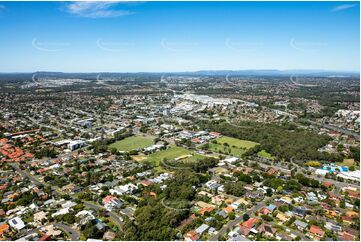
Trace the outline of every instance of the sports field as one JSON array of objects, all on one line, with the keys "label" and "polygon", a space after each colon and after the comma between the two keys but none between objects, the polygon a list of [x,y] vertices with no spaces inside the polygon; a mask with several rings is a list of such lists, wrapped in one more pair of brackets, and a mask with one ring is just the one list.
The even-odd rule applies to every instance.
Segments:
[{"label": "sports field", "polygon": [[[163,159],[169,160],[173,160],[177,158],[179,158],[180,161],[185,162],[185,161],[190,162],[196,161],[198,159],[204,158],[204,157],[194,152],[181,147],[173,146],[172,146],[168,148],[168,149],[156,152],[152,154],[148,155],[146,160],[150,162],[156,166],[159,166],[161,161],[165,160]],[[192,155],[189,158],[188,155]],[[184,157],[184,159],[180,158]]]},{"label": "sports field", "polygon": [[209,146],[209,150],[213,151],[218,153],[227,154],[234,156],[240,157],[242,154],[246,152],[246,149],[243,149],[230,147],[224,146],[226,145],[216,144],[210,143]]},{"label": "sports field", "polygon": [[250,141],[244,140],[239,139],[226,136],[224,136],[217,139],[217,143],[222,144],[223,144],[227,143],[230,147],[234,146],[238,148],[247,149],[253,148],[254,146],[258,145],[258,143]]},{"label": "sports field", "polygon": [[[208,149],[215,152],[234,156],[239,157],[241,157],[243,153],[245,153],[248,149],[253,147],[257,145],[258,143],[253,142],[245,140],[242,140],[226,136],[216,139],[217,143],[216,144],[211,142],[208,145]],[[228,146],[224,144],[226,144],[227,142]]]},{"label": "sports field", "polygon": [[128,151],[135,150],[140,148],[144,148],[152,145],[153,143],[153,137],[151,136],[132,136],[116,142],[108,146],[111,148],[115,148],[119,151]]}]

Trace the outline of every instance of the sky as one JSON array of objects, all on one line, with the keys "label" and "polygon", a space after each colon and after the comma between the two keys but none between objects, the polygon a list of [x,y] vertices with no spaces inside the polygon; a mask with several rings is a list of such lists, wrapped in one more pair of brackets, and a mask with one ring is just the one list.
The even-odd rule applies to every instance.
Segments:
[{"label": "sky", "polygon": [[358,2],[119,2],[0,2],[0,72],[24,72],[47,71],[74,72],[166,72],[208,70],[285,69],[305,69],[359,71],[360,61],[360,7]]}]

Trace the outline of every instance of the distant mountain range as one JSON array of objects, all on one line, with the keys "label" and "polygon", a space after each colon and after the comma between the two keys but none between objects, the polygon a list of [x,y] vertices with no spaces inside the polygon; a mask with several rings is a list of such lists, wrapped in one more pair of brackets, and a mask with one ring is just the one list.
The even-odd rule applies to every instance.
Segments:
[{"label": "distant mountain range", "polygon": [[185,76],[224,76],[228,75],[235,76],[270,77],[275,76],[284,77],[294,75],[302,76],[327,77],[359,77],[359,72],[351,71],[338,71],[316,70],[287,70],[265,69],[259,70],[203,70],[191,72],[102,72],[82,73],[50,72],[42,71],[31,73],[0,73],[0,80],[30,80],[34,75],[37,77],[70,78],[96,79],[100,73],[102,77],[113,77],[113,78],[126,76],[131,77],[139,76],[144,77],[159,77],[163,75],[174,76],[180,75]]},{"label": "distant mountain range", "polygon": [[264,70],[233,70],[205,71],[201,71],[195,72],[193,73],[204,75],[234,75],[257,76],[270,76],[297,75],[320,76],[359,76],[359,72],[345,71],[338,71],[316,70],[282,70],[270,69],[266,69]]}]

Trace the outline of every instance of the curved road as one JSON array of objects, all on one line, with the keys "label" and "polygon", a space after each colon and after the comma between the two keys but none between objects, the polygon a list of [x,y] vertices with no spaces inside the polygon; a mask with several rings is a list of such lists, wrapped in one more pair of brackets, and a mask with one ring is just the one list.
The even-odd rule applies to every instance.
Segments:
[{"label": "curved road", "polygon": [[68,233],[69,233],[72,241],[76,241],[80,240],[80,233],[71,227],[65,224],[61,223],[56,223],[53,225],[59,228],[59,229],[64,230]]},{"label": "curved road", "polygon": [[[118,225],[119,229],[121,229],[122,231],[123,220],[120,216],[113,212],[109,211],[107,211],[107,215],[109,215]],[[84,201],[83,200],[83,204],[87,207],[96,211],[103,210],[105,210],[105,208],[101,206],[90,202]]]},{"label": "curved road", "polygon": [[45,225],[44,225],[26,232],[21,234],[22,237],[24,237],[31,234],[36,233],[37,233],[43,228],[50,225],[54,225],[54,226],[59,228],[60,229],[65,231],[70,235],[71,241],[76,241],[80,240],[80,234],[78,231],[67,225],[62,223],[53,223]]}]

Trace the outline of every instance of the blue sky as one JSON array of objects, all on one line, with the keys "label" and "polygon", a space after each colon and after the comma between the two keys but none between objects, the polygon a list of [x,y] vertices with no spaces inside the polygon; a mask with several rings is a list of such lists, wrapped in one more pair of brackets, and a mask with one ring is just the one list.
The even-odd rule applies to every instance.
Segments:
[{"label": "blue sky", "polygon": [[303,69],[348,70],[359,71],[360,60],[359,3],[355,2],[145,2],[139,3],[39,2],[0,2],[0,72],[62,71],[67,72],[134,72],[218,70],[269,69]]}]

